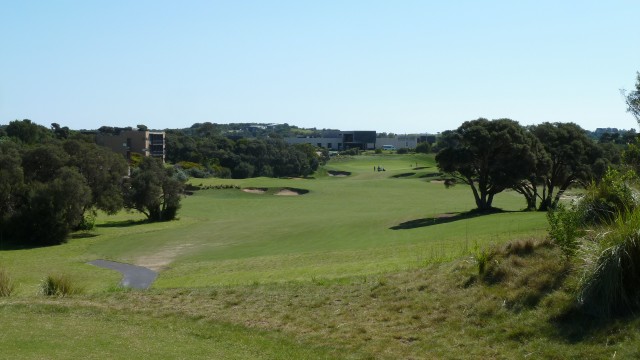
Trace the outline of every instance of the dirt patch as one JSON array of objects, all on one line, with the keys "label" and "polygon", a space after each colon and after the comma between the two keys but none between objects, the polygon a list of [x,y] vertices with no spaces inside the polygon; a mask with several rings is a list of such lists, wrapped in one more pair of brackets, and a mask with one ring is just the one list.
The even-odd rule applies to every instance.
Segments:
[{"label": "dirt patch", "polygon": [[329,176],[342,177],[350,176],[351,174],[351,172],[343,171],[338,171],[330,170],[326,172],[328,172]]},{"label": "dirt patch", "polygon": [[181,244],[161,249],[159,252],[139,257],[134,264],[145,267],[157,272],[164,270],[172,261],[180,255],[186,252],[193,244]]},{"label": "dirt patch", "polygon": [[258,194],[262,194],[266,193],[268,189],[266,188],[243,188],[242,191],[247,193]]}]

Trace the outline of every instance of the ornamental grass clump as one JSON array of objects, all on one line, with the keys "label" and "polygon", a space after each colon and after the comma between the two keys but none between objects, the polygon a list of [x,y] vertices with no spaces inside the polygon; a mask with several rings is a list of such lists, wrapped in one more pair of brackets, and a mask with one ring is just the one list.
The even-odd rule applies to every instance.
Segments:
[{"label": "ornamental grass clump", "polygon": [[594,242],[585,245],[582,252],[585,265],[585,271],[580,284],[578,299],[586,312],[601,318],[624,315],[631,313],[640,309],[640,210],[618,215],[615,221],[609,226],[602,228],[595,237]]},{"label": "ornamental grass clump", "polygon": [[7,271],[1,268],[0,269],[0,297],[7,297],[11,295],[14,290],[15,286],[13,281]]},{"label": "ornamental grass clump", "polygon": [[61,274],[56,274],[54,275],[49,275],[43,279],[40,285],[40,293],[45,296],[53,296],[64,297],[70,295],[76,294],[82,292],[82,289],[76,285],[68,275]]}]

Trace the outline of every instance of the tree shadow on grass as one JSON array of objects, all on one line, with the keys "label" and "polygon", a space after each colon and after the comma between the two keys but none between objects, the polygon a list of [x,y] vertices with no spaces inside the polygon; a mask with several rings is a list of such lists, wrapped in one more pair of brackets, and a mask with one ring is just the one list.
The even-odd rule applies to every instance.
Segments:
[{"label": "tree shadow on grass", "polygon": [[490,209],[492,210],[483,211],[473,210],[465,212],[454,212],[439,214],[435,216],[431,217],[412,220],[390,227],[393,230],[404,230],[437,225],[481,216],[504,212],[508,212],[500,209]]},{"label": "tree shadow on grass", "polygon": [[79,239],[90,238],[94,237],[99,236],[98,234],[86,232],[81,232],[79,233],[74,233],[70,235],[70,238],[73,239]]},{"label": "tree shadow on grass", "polygon": [[118,227],[116,228],[128,227],[142,224],[147,223],[147,220],[124,220],[122,221],[109,221],[105,223],[95,225],[96,227],[103,228],[107,228]]},{"label": "tree shadow on grass", "polygon": [[619,332],[634,321],[634,316],[616,316],[605,319],[595,317],[582,312],[579,307],[575,306],[566,310],[562,313],[554,317],[552,317],[550,321],[555,330],[554,335],[572,344],[578,343],[602,336],[607,337],[611,334]]}]

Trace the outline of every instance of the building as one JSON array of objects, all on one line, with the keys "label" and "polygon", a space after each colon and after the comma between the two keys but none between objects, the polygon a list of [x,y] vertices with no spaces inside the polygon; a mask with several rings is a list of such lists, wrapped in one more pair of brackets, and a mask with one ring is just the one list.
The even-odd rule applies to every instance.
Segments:
[{"label": "building", "polygon": [[290,144],[309,144],[331,150],[340,151],[355,148],[363,150],[371,150],[376,148],[376,131],[341,131],[337,137],[322,138],[306,137],[292,137],[283,139]]},{"label": "building", "polygon": [[398,135],[394,137],[381,137],[376,139],[376,148],[380,148],[382,149],[384,145],[390,145],[398,149],[408,149],[415,148],[419,141],[419,137],[415,135]]},{"label": "building", "polygon": [[127,160],[131,160],[131,153],[137,153],[146,156],[150,156],[158,158],[164,162],[165,158],[165,133],[145,130],[125,130],[113,133],[106,133],[102,132],[97,134],[96,139],[97,144],[107,147],[118,153],[122,154]]}]

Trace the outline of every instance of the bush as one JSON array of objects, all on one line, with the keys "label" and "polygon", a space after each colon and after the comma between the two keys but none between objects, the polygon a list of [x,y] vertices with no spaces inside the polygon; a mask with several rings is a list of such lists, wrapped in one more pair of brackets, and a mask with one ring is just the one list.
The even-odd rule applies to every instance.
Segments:
[{"label": "bush", "polygon": [[555,209],[547,212],[547,218],[549,225],[548,233],[551,241],[561,248],[565,255],[570,256],[574,255],[579,245],[579,237],[584,234],[584,228],[583,217],[575,205],[568,208],[560,203]]},{"label": "bush", "polygon": [[568,255],[573,255],[579,246],[579,238],[584,235],[587,228],[609,224],[622,214],[633,212],[636,207],[636,199],[631,189],[626,182],[632,178],[632,174],[622,174],[610,168],[599,184],[593,183],[587,188],[587,192],[577,203],[568,206],[558,205],[556,209],[548,212],[547,217],[550,226],[549,233],[550,239]]},{"label": "bush", "polygon": [[95,225],[96,215],[95,211],[88,210],[85,214],[84,213],[81,220],[79,224],[74,228],[75,230],[88,231],[94,229]]},{"label": "bush", "polygon": [[4,269],[0,268],[0,297],[7,297],[11,295],[14,289],[14,284],[12,279],[8,273]]},{"label": "bush", "polygon": [[401,148],[396,151],[397,154],[405,154],[409,153],[409,149],[405,148]]},{"label": "bush", "polygon": [[593,184],[587,188],[587,192],[580,202],[579,206],[584,218],[585,222],[592,225],[599,224],[610,223],[620,214],[635,209],[636,205],[636,200],[632,191],[626,183],[634,177],[631,173],[621,174],[618,171],[609,169],[606,173],[603,179],[597,184]]},{"label": "bush", "polygon": [[40,285],[40,293],[45,296],[57,296],[62,297],[75,294],[82,292],[82,289],[76,286],[68,275],[49,275],[44,279],[43,279]]},{"label": "bush", "polygon": [[375,150],[375,154],[382,154],[383,151],[381,150],[383,149],[377,148]]},{"label": "bush", "polygon": [[355,147],[343,151],[338,154],[343,155],[351,155],[355,156],[356,155],[360,155],[360,149]]},{"label": "bush", "polygon": [[415,149],[416,152],[419,153],[423,153],[427,154],[431,152],[431,145],[427,142],[420,142],[422,143],[418,143]]},{"label": "bush", "polygon": [[599,233],[591,247],[586,247],[583,256],[586,262],[585,272],[581,282],[578,299],[587,313],[603,318],[607,318],[613,315],[625,315],[640,309],[640,246],[640,210],[620,215],[611,226],[604,227]]}]

